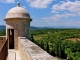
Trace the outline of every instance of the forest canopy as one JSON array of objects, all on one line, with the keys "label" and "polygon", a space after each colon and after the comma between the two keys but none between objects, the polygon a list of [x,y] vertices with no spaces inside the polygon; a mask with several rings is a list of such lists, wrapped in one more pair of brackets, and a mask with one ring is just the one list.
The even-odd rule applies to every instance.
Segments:
[{"label": "forest canopy", "polygon": [[38,30],[31,30],[31,41],[32,41],[38,45],[43,49],[52,55],[56,57],[58,57],[62,59],[73,60],[80,60],[80,29],[40,29]]}]

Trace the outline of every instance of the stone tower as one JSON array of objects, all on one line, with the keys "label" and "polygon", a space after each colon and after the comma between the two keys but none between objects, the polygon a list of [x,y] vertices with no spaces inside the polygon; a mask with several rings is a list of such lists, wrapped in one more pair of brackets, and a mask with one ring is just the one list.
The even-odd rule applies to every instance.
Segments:
[{"label": "stone tower", "polygon": [[30,17],[29,13],[24,9],[25,8],[20,7],[20,3],[18,2],[17,6],[13,8],[8,11],[4,20],[6,21],[6,35],[8,39],[8,45],[9,49],[18,49],[18,37],[25,37],[29,39],[30,37],[30,23],[32,20]]}]

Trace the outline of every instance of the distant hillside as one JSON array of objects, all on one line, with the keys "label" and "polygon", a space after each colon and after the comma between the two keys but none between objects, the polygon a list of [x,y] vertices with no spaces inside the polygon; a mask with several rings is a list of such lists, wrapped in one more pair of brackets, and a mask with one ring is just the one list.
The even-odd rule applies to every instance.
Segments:
[{"label": "distant hillside", "polygon": [[[35,30],[39,28],[32,26],[30,26],[31,31],[32,30]],[[4,25],[0,25],[0,29],[6,29],[6,26]]]},{"label": "distant hillside", "polygon": [[[30,28],[31,30],[42,29],[54,28],[80,28],[80,27],[70,26],[54,26],[50,27],[52,26],[48,27],[40,27],[30,26]],[[6,26],[4,25],[0,25],[0,29],[6,29]]]},{"label": "distant hillside", "polygon": [[51,27],[38,27],[30,26],[31,31],[32,30],[41,29],[47,29]]},{"label": "distant hillside", "polygon": [[0,25],[0,29],[6,29],[6,26],[2,25]]},{"label": "distant hillside", "polygon": [[38,27],[30,26],[31,31],[32,30],[34,30],[38,29]]}]

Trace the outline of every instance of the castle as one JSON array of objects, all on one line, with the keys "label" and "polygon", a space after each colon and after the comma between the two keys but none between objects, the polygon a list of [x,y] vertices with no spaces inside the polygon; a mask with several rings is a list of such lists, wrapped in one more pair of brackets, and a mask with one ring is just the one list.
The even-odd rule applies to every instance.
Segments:
[{"label": "castle", "polygon": [[50,55],[45,51],[35,44],[29,40],[30,38],[30,23],[32,20],[30,17],[29,13],[24,9],[25,8],[20,7],[20,3],[18,2],[17,6],[9,10],[7,14],[6,15],[5,19],[4,20],[6,23],[6,36],[0,36],[0,40],[4,43],[1,44],[0,53],[0,60],[58,60],[56,58]]}]

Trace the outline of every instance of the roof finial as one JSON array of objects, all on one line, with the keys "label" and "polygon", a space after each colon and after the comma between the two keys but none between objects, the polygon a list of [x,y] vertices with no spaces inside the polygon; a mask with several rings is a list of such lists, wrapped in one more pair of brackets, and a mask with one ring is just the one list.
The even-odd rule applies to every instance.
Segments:
[{"label": "roof finial", "polygon": [[20,2],[17,2],[17,6],[20,7]]}]

